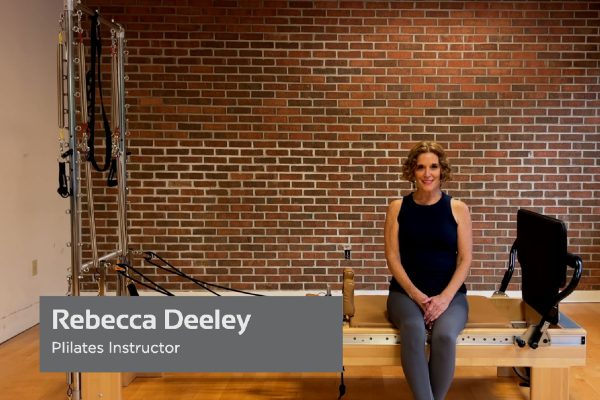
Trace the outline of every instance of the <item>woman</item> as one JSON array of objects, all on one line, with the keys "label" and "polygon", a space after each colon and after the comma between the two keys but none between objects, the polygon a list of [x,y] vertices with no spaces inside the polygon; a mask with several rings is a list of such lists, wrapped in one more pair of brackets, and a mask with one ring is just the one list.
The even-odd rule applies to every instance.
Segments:
[{"label": "woman", "polygon": [[[399,328],[402,346],[401,359],[403,370],[416,400],[444,399],[453,379],[455,366],[456,340],[467,321],[468,308],[464,282],[468,274],[472,258],[472,238],[470,214],[466,205],[441,191],[442,183],[450,178],[451,171],[444,149],[436,142],[420,142],[411,149],[403,166],[403,178],[412,182],[416,190],[403,198],[392,201],[388,207],[385,224],[385,251],[388,267],[392,274],[387,305],[389,319]],[[429,362],[425,352],[425,345],[427,330],[431,331],[431,338]]]}]

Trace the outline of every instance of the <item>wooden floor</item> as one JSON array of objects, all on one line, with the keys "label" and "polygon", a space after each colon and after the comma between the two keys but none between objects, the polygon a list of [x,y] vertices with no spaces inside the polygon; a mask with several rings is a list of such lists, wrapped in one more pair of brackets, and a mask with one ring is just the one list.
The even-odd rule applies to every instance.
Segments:
[{"label": "wooden floor", "polygon": [[[339,374],[306,373],[300,374],[218,373],[167,373],[161,378],[139,378],[123,390],[123,400],[218,400],[291,399],[334,400],[338,396]],[[0,400],[44,400],[67,399],[65,377],[64,373],[39,373],[39,329],[35,327],[0,345]],[[588,333],[587,366],[572,368],[570,378],[570,400],[600,399],[600,303],[573,303],[561,305],[561,310],[585,328]],[[527,391],[520,387],[516,378],[497,378],[495,368],[462,367],[457,369],[456,378],[446,400],[497,400],[528,399]],[[344,400],[412,399],[400,368],[374,368],[354,367],[347,369],[345,376],[347,392]]]}]

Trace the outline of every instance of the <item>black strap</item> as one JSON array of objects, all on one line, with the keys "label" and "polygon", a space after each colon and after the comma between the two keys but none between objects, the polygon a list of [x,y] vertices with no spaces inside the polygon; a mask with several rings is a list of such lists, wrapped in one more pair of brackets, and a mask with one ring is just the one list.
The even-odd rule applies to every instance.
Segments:
[{"label": "black strap", "polygon": [[130,296],[139,296],[139,293],[134,283],[132,282],[130,282],[127,286],[128,291]]},{"label": "black strap", "polygon": [[340,374],[341,378],[341,382],[339,386],[339,393],[338,400],[339,400],[345,395],[346,391],[346,387],[344,383],[344,373],[345,369],[344,366],[342,366],[342,370]]},{"label": "black strap", "polygon": [[67,177],[66,174],[66,162],[60,161],[59,162],[59,172],[58,176],[59,186],[57,190],[58,194],[63,198],[68,198],[71,194],[69,190]]},{"label": "black strap", "polygon": [[[173,273],[190,281],[191,281],[201,287],[217,296],[221,295],[208,287],[209,286],[214,287],[225,290],[248,295],[257,296],[263,296],[263,295],[223,286],[216,284],[214,284],[199,280],[187,274],[181,270],[177,268],[171,264],[166,260],[157,254],[150,251],[144,252],[145,255],[144,260],[158,268],[167,272]],[[157,263],[152,260],[155,258],[159,260],[168,266],[168,268]]]},{"label": "black strap", "polygon": [[[91,22],[91,67],[86,76],[88,102],[90,105],[88,108],[88,122],[87,127],[89,132],[88,143],[89,150],[87,156],[87,160],[90,161],[95,170],[101,172],[107,171],[111,167],[112,134],[103,103],[101,71],[101,54],[102,50],[100,30],[100,25],[98,22],[98,14],[97,12],[90,16]],[[105,134],[105,153],[104,166],[101,168],[96,161],[94,141],[95,137],[95,105],[96,81],[97,79],[100,98],[101,109]]]},{"label": "black strap", "polygon": [[107,184],[109,187],[113,187],[117,186],[118,182],[116,177],[117,171],[117,164],[116,159],[112,159],[111,161],[110,168],[107,180]]},{"label": "black strap", "polygon": [[[141,285],[150,289],[168,296],[174,296],[174,294],[155,282],[151,279],[130,265],[126,263],[118,263],[117,265],[121,268],[117,270],[117,273]],[[139,275],[141,279],[138,279],[129,274],[129,269],[138,275]],[[146,283],[142,280],[144,280],[148,281],[150,283]]]}]

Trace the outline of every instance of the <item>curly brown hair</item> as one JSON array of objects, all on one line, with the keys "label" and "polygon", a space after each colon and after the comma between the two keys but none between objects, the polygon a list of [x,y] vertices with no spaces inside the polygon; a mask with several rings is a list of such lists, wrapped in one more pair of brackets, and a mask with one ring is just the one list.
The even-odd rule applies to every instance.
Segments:
[{"label": "curly brown hair", "polygon": [[444,148],[436,142],[428,141],[421,141],[412,147],[402,167],[402,177],[409,182],[413,182],[415,179],[415,171],[417,164],[418,155],[425,153],[432,153],[438,156],[441,169],[441,174],[440,178],[442,182],[450,180],[452,172]]}]

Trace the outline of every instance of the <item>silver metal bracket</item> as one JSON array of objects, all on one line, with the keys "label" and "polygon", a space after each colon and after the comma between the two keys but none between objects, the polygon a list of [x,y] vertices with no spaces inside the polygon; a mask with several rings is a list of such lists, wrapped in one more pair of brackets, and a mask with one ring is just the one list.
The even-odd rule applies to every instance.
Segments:
[{"label": "silver metal bracket", "polygon": [[[524,347],[529,341],[533,335],[537,328],[537,325],[530,325],[526,332],[521,336],[515,336],[515,343],[520,347]],[[537,345],[542,347],[551,346],[551,338],[548,333],[547,329],[547,325],[550,323],[546,323],[542,328],[541,336],[539,340]]]}]

